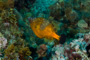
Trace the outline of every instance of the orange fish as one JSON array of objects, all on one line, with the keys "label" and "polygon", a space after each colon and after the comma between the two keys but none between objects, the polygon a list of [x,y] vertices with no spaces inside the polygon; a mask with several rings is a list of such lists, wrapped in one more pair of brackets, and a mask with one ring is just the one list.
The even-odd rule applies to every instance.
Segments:
[{"label": "orange fish", "polygon": [[52,24],[48,21],[43,18],[35,18],[33,19],[29,19],[31,28],[37,37],[41,38],[52,39],[53,39],[53,38],[58,40],[59,41],[60,40],[60,36],[56,34],[55,30]]}]

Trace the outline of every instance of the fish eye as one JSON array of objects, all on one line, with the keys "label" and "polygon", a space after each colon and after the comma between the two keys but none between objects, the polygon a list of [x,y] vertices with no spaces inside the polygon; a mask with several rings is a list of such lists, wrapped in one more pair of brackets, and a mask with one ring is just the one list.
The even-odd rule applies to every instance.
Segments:
[{"label": "fish eye", "polygon": [[34,27],[37,28],[37,26]]}]

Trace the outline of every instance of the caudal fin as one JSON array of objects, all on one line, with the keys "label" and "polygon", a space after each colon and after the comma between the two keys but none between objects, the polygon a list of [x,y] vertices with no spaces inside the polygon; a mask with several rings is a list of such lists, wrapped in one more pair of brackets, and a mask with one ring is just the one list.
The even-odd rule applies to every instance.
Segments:
[{"label": "caudal fin", "polygon": [[66,35],[65,34],[61,34],[60,41],[59,42],[60,44],[64,44],[66,40]]}]

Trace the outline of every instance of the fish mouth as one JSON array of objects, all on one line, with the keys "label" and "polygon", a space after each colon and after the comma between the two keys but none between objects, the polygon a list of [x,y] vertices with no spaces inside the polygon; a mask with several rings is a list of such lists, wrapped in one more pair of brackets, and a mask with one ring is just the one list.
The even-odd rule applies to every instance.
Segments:
[{"label": "fish mouth", "polygon": [[34,18],[29,17],[27,18],[30,23],[34,21],[33,20]]}]

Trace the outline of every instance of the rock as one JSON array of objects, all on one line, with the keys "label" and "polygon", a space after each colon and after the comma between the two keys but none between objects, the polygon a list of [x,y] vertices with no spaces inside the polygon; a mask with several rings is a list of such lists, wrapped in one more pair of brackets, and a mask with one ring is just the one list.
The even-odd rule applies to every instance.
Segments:
[{"label": "rock", "polygon": [[88,24],[83,20],[79,20],[81,21],[78,21],[77,25],[79,26],[77,27],[84,28],[88,28]]},{"label": "rock", "polygon": [[7,39],[3,37],[0,37],[0,48],[4,48],[7,44]]}]

